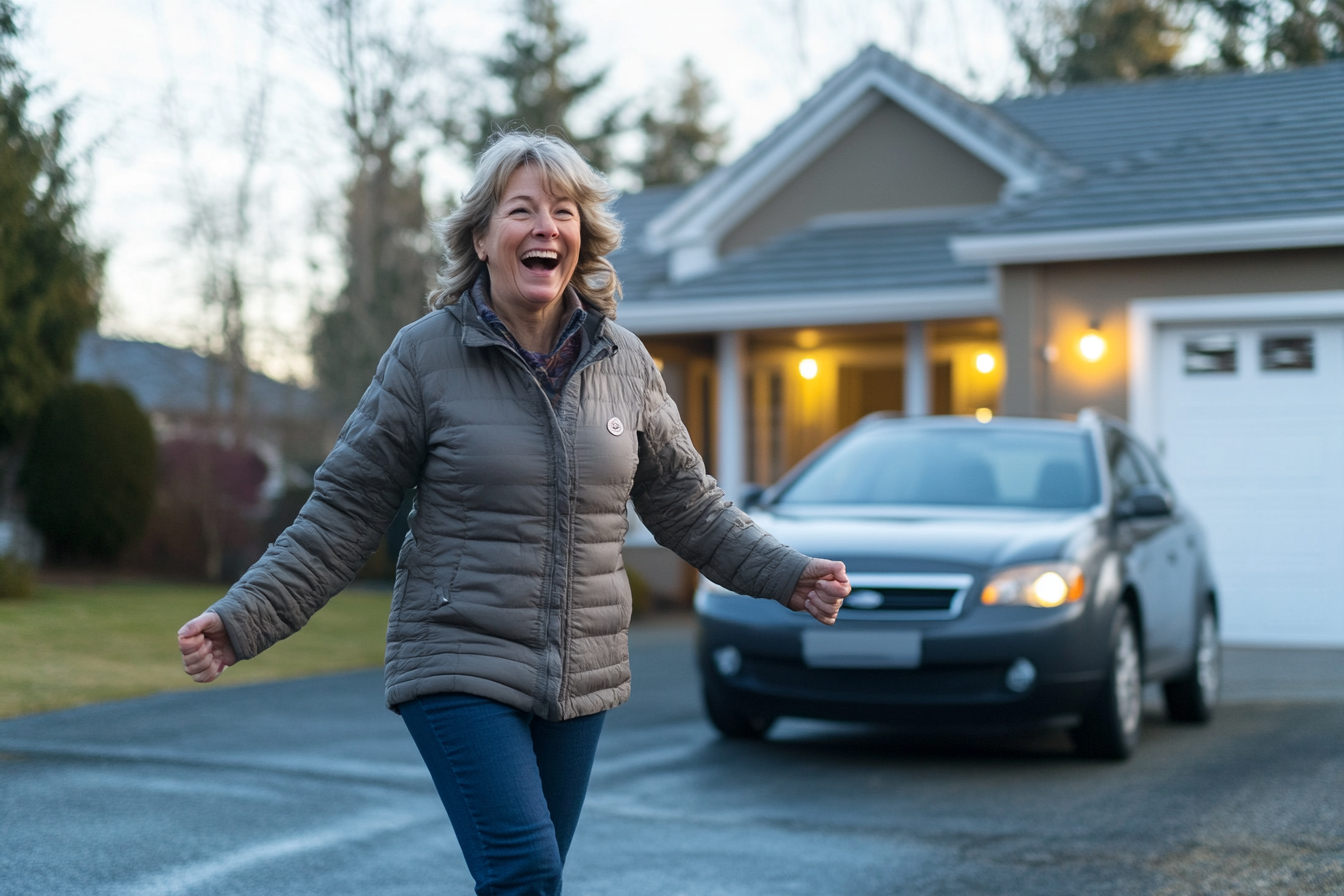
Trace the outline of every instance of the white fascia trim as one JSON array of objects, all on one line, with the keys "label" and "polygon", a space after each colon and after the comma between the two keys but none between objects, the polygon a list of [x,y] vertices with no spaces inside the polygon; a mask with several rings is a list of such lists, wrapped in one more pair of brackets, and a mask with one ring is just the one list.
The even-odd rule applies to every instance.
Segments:
[{"label": "white fascia trim", "polygon": [[1158,411],[1157,377],[1154,365],[1159,328],[1166,325],[1279,320],[1311,320],[1344,318],[1344,291],[1302,291],[1283,293],[1227,296],[1223,295],[1182,298],[1145,298],[1131,301],[1128,308],[1129,424],[1140,436],[1152,444],[1160,434],[1157,427]]},{"label": "white fascia trim", "polygon": [[963,263],[990,264],[1012,264],[1140,257],[1344,245],[1344,215],[1241,220],[1213,223],[1151,225],[998,236],[956,236],[949,241],[954,258]]},{"label": "white fascia trim", "polygon": [[617,323],[639,335],[689,334],[751,329],[895,322],[999,315],[997,294],[990,283],[961,287],[869,293],[810,294],[781,297],[776,296],[703,298],[681,300],[653,300],[618,307]]},{"label": "white fascia trim", "polygon": [[716,242],[882,103],[883,99],[891,100],[1006,177],[1011,192],[1032,191],[1040,185],[1039,174],[886,72],[872,68],[841,89],[825,105],[755,161],[748,170],[737,172],[733,182],[725,184],[710,176],[647,227],[647,240],[653,251],[663,251],[683,243]]}]

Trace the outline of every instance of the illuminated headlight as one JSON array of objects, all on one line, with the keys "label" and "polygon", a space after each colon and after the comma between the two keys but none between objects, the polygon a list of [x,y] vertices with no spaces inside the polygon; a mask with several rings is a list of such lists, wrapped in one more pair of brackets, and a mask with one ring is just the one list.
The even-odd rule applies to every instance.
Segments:
[{"label": "illuminated headlight", "polygon": [[1065,563],[1023,565],[1003,570],[996,574],[981,592],[981,603],[987,605],[1012,605],[1050,608],[1081,599],[1085,591],[1085,579],[1081,569],[1077,565]]}]

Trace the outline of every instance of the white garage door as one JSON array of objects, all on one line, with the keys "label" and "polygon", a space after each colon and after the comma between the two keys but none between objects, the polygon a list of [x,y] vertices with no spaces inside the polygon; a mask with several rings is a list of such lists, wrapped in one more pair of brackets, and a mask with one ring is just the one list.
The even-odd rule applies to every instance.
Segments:
[{"label": "white garage door", "polygon": [[1179,495],[1193,508],[1207,529],[1223,613],[1223,635],[1229,642],[1344,646],[1344,321],[1285,323],[1163,328],[1159,339],[1157,387],[1158,444]]}]

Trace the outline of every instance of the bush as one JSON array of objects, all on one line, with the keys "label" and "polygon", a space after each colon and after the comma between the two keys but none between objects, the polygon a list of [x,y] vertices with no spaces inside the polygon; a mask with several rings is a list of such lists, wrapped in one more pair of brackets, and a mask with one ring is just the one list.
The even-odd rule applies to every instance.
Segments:
[{"label": "bush", "polygon": [[127,566],[154,573],[232,581],[260,556],[266,545],[261,533],[267,508],[261,492],[268,471],[264,462],[251,448],[221,445],[201,437],[185,437],[166,440],[159,448],[158,497],[145,534],[124,559]]},{"label": "bush", "polygon": [[32,592],[33,579],[31,567],[19,559],[4,555],[0,555],[0,598],[22,598],[29,597]]},{"label": "bush", "polygon": [[39,415],[20,482],[26,494],[29,521],[44,535],[49,553],[56,560],[111,560],[144,530],[154,501],[156,453],[152,424],[128,391],[119,387],[80,382],[60,387],[45,403]]}]

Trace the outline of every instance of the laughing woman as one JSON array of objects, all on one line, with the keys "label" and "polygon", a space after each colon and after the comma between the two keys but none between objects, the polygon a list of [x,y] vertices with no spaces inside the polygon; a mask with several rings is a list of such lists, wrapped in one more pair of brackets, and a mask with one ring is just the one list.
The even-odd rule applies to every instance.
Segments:
[{"label": "laughing woman", "polygon": [[315,481],[315,491],[296,521],[222,599],[178,633],[186,672],[203,683],[293,633],[349,582],[382,537],[408,488],[419,486],[408,535],[399,555],[385,666],[387,706],[401,714],[428,767],[481,894],[559,894],[563,864],[580,814],[604,714],[630,695],[627,635],[632,601],[621,557],[628,499],[657,539],[725,588],[777,601],[830,625],[849,587],[842,563],[805,557],[771,537],[728,501],[705,471],[650,356],[636,337],[614,323],[619,284],[606,255],[619,246],[620,226],[607,209],[612,191],[568,144],[549,136],[511,132],[485,151],[462,205],[441,225],[447,260],[427,315],[400,331]]}]

